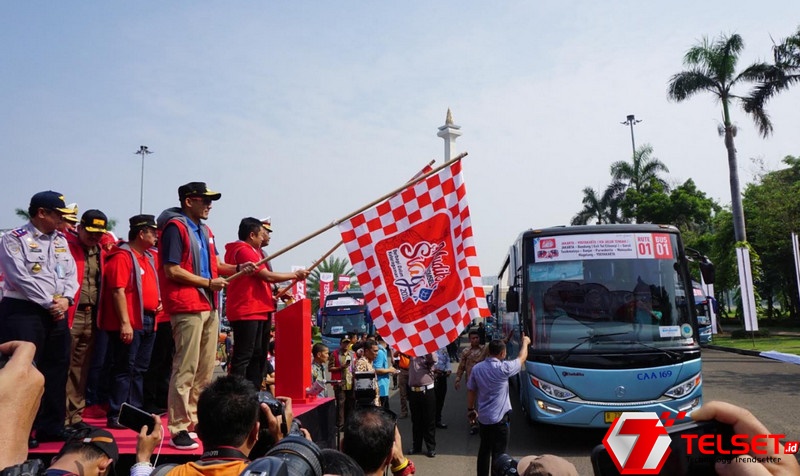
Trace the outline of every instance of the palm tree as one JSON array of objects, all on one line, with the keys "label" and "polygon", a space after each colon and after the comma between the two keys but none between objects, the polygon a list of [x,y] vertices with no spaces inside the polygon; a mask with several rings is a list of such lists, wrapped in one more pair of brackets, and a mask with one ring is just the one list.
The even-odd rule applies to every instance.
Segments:
[{"label": "palm tree", "polygon": [[623,221],[619,214],[619,206],[625,186],[619,182],[614,182],[603,192],[602,196],[598,196],[596,191],[591,187],[587,187],[583,189],[584,196],[582,200],[584,208],[573,217],[571,221],[572,225],[587,225],[591,220],[596,219],[596,224],[609,223],[619,223]]},{"label": "palm tree", "polygon": [[[669,171],[666,165],[657,158],[652,156],[653,152],[652,146],[648,144],[644,144],[637,149],[633,155],[632,162],[620,161],[614,162],[610,168],[612,177],[616,183],[623,183],[626,189],[622,191],[623,196],[629,187],[637,192],[641,192],[645,186],[655,182],[662,186],[667,193],[669,188],[665,180],[658,175],[661,173],[668,173]],[[633,213],[636,222],[640,222],[640,217],[634,208]]]},{"label": "palm tree", "polygon": [[772,132],[772,127],[764,109],[766,103],[770,98],[787,89],[792,85],[800,81],[800,26],[794,35],[784,39],[780,44],[773,46],[774,65],[768,70],[764,82],[755,87],[750,96],[744,99],[744,110],[751,114],[758,114],[762,115],[759,122],[761,135],[765,137]]},{"label": "palm tree", "polygon": [[27,210],[20,208],[15,208],[15,213],[18,217],[24,219],[22,220],[28,221],[30,220],[30,216]]},{"label": "palm tree", "polygon": [[353,276],[354,274],[351,266],[349,260],[345,258],[329,257],[313,270],[307,279],[307,296],[312,302],[312,315],[315,315],[320,306],[319,299],[319,285],[320,273],[330,272],[334,274],[334,283],[338,283],[339,276]]},{"label": "palm tree", "polygon": [[611,172],[612,178],[616,181],[626,183],[627,187],[635,189],[637,192],[641,192],[644,186],[654,180],[663,186],[668,192],[668,183],[658,175],[661,173],[669,173],[667,166],[657,158],[652,156],[653,151],[653,147],[647,143],[638,148],[633,156],[632,162],[620,161],[614,162],[611,166]]},{"label": "palm tree", "polygon": [[[720,134],[724,135],[728,158],[733,218],[736,242],[746,241],[746,234],[737,166],[737,157],[734,141],[736,127],[732,124],[730,114],[730,103],[737,100],[743,106],[743,98],[732,93],[733,87],[744,82],[757,82],[763,80],[770,66],[764,63],[755,63],[736,75],[736,66],[744,44],[742,39],[738,34],[724,35],[711,43],[706,37],[697,45],[690,48],[685,55],[683,61],[688,70],[672,75],[668,87],[668,98],[680,102],[702,92],[710,92],[722,103],[723,122],[720,128]],[[772,129],[768,118],[764,111],[748,111],[762,131]]]}]

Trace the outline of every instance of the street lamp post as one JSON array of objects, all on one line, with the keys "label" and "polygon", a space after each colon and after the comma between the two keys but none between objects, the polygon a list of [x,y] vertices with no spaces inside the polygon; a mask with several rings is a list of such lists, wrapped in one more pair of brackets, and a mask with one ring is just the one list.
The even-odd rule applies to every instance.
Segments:
[{"label": "street lamp post", "polygon": [[143,191],[144,169],[144,160],[145,156],[154,153],[149,151],[147,146],[142,145],[139,150],[134,153],[141,156],[141,172],[140,195],[140,208],[139,213],[142,214],[143,208]]},{"label": "street lamp post", "polygon": [[626,121],[620,123],[623,125],[629,125],[631,133],[632,149],[635,157],[636,152],[633,126],[643,121],[641,120],[636,120],[635,115],[631,114],[626,116]]}]

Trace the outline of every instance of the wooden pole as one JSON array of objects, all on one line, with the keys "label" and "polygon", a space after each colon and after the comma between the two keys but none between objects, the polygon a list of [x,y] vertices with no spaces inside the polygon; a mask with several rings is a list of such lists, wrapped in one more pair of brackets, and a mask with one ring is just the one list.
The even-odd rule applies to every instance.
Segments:
[{"label": "wooden pole", "polygon": [[[327,225],[298,240],[273,254],[255,263],[256,266],[263,264],[287,252],[301,244],[317,236],[360,213],[374,206],[432,175],[453,164],[461,160],[469,154],[464,152],[452,159],[434,168],[430,171],[417,177],[379,198],[374,200],[366,205]],[[244,271],[240,271],[226,278],[230,281],[244,274]]]},{"label": "wooden pole", "polygon": [[[329,256],[344,243],[340,241],[324,255],[310,266],[308,269],[309,272],[313,270],[317,267]],[[293,279],[290,284],[283,288],[278,293],[275,297],[276,299],[280,298],[286,294],[297,281],[297,279]]]}]

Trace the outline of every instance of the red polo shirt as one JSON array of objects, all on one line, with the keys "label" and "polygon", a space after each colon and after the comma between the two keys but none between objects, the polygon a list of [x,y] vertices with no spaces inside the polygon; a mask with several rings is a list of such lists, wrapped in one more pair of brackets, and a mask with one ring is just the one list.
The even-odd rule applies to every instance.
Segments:
[{"label": "red polo shirt", "polygon": [[[141,329],[141,323],[139,319],[136,283],[132,276],[134,268],[129,254],[124,251],[118,251],[110,256],[104,269],[104,291],[109,293],[118,288],[124,288],[127,302],[129,318],[134,329]],[[154,312],[159,304],[159,293],[155,273],[148,258],[142,254],[132,250],[140,268],[142,287],[142,301],[145,312]],[[112,312],[115,321],[104,322],[101,328],[108,330],[115,330],[119,328],[118,316]],[[106,304],[110,304],[112,300],[110,296],[106,296]]]},{"label": "red polo shirt", "polygon": [[[245,320],[266,320],[269,312],[275,311],[275,307],[270,284],[264,281],[257,273],[266,267],[262,263],[254,274],[239,277],[231,281],[226,288],[226,315],[230,321]],[[246,242],[239,241],[226,244],[225,263],[242,264],[249,262],[255,263],[263,259],[263,253]]]}]

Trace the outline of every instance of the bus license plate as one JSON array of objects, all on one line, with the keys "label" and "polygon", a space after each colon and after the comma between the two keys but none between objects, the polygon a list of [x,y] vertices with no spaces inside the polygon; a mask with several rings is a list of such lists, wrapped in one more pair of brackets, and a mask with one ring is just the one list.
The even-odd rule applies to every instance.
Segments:
[{"label": "bus license plate", "polygon": [[614,420],[621,416],[623,412],[616,411],[618,412],[604,412],[604,422],[609,424],[614,422]]}]

